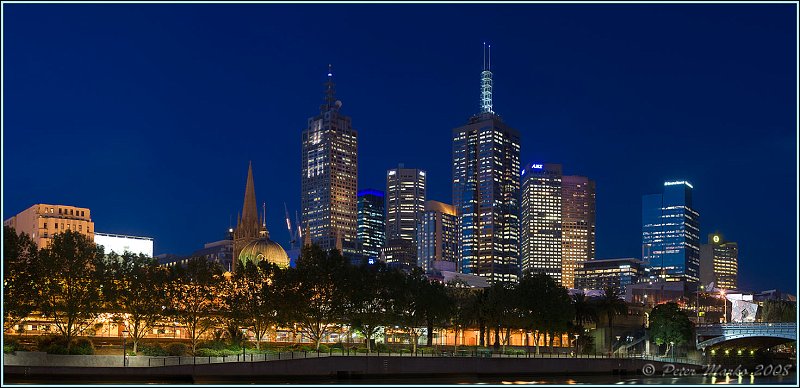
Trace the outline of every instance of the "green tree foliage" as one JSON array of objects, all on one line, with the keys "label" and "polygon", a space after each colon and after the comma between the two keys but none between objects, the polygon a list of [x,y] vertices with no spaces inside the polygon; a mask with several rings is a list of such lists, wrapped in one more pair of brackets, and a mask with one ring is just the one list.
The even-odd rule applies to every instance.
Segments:
[{"label": "green tree foliage", "polygon": [[126,252],[121,256],[112,252],[105,257],[107,272],[104,278],[107,280],[104,289],[109,308],[116,312],[128,331],[133,344],[133,352],[137,352],[138,345],[142,338],[152,331],[156,323],[164,314],[168,301],[166,297],[167,277],[168,273],[165,268],[159,266],[155,259],[142,255]]},{"label": "green tree foliage", "polygon": [[42,314],[51,319],[69,346],[71,346],[73,338],[92,325],[103,307],[103,282],[105,270],[103,259],[103,248],[97,246],[83,234],[69,230],[54,235],[49,246],[41,250],[37,272],[42,275],[38,278],[39,302]]},{"label": "green tree foliage", "polygon": [[422,301],[421,307],[424,312],[426,325],[427,337],[427,346],[433,346],[433,333],[435,328],[446,326],[446,325],[453,313],[454,306],[449,294],[444,284],[437,281],[427,281],[424,285],[420,296]]},{"label": "green tree foliage", "polygon": [[552,349],[554,336],[570,331],[570,323],[575,315],[573,306],[566,289],[560,286],[548,275],[541,273],[526,273],[522,278],[517,286],[520,327],[529,331],[533,331],[537,355],[539,351],[539,339],[542,334],[549,335],[549,344]]},{"label": "green tree foliage", "polygon": [[301,332],[315,342],[316,349],[319,349],[320,342],[333,328],[336,322],[343,320],[346,292],[343,286],[348,264],[346,260],[337,249],[326,252],[316,245],[304,246],[295,268],[287,269],[287,277],[282,290],[282,294],[292,321],[297,323]]},{"label": "green tree foliage", "polygon": [[586,323],[592,323],[597,322],[597,312],[594,304],[591,303],[583,292],[578,292],[572,296],[572,301],[575,313],[575,322],[579,325],[583,325]]},{"label": "green tree foliage", "polygon": [[671,348],[671,344],[678,345],[686,343],[691,339],[692,333],[692,325],[686,313],[680,309],[676,303],[671,302],[658,305],[652,310],[649,316],[649,324],[650,334],[657,345],[668,345],[664,355],[668,354]]},{"label": "green tree foliage", "polygon": [[368,352],[372,352],[371,340],[390,319],[389,313],[394,302],[394,296],[387,285],[390,275],[388,268],[382,263],[370,266],[366,265],[350,267],[345,287],[347,291],[346,306],[346,318],[351,327],[364,335]]},{"label": "green tree foliage", "polygon": [[38,277],[37,273],[39,253],[38,247],[28,234],[24,233],[18,235],[13,228],[4,225],[3,238],[3,290],[4,294],[3,303],[3,330],[7,331],[36,309],[38,300],[37,295]]},{"label": "green tree foliage", "polygon": [[432,285],[420,268],[416,267],[411,270],[407,275],[399,271],[394,271],[395,275],[388,283],[396,298],[393,307],[393,313],[396,324],[406,330],[410,337],[412,348],[412,352],[416,353],[417,341],[421,334],[420,327],[426,324],[427,317],[426,316],[427,308],[425,298],[428,293],[428,288]]},{"label": "green tree foliage", "polygon": [[609,330],[608,351],[613,352],[612,346],[613,346],[611,339],[614,338],[613,333],[613,320],[618,315],[627,314],[627,303],[623,300],[619,291],[616,287],[611,286],[605,288],[603,297],[597,300],[595,306],[598,315],[606,316]]},{"label": "green tree foliage", "polygon": [[450,312],[450,319],[449,326],[452,327],[455,333],[454,351],[458,350],[459,341],[464,330],[477,324],[480,306],[478,297],[481,291],[472,289],[462,282],[453,282],[447,285],[446,291],[449,295],[448,298],[452,305]]},{"label": "green tree foliage", "polygon": [[796,322],[796,302],[781,300],[766,300],[761,307],[761,321],[766,322]]},{"label": "green tree foliage", "polygon": [[170,282],[167,288],[167,294],[169,305],[169,313],[187,329],[192,345],[192,354],[195,354],[200,337],[208,331],[214,324],[219,322],[221,300],[218,296],[220,289],[220,284],[223,279],[222,274],[222,269],[218,263],[210,261],[203,257],[197,257],[189,260],[185,268],[180,266],[173,267],[170,276]]},{"label": "green tree foliage", "polygon": [[495,283],[485,290],[486,298],[485,315],[487,324],[493,331],[494,336],[493,345],[496,351],[500,349],[501,343],[504,348],[508,339],[511,328],[522,326],[518,319],[521,313],[518,308],[518,294],[513,285],[504,283]]},{"label": "green tree foliage", "polygon": [[[279,323],[280,296],[277,292],[278,288],[274,284],[278,277],[282,275],[281,270],[275,265],[266,261],[260,261],[257,265],[247,261],[229,282],[225,282],[225,287],[222,298],[225,305],[225,315],[228,320],[229,325],[237,329],[242,326],[252,329],[256,339],[256,347],[260,350],[262,341],[271,327]],[[238,338],[231,332],[228,337],[235,343]]]}]

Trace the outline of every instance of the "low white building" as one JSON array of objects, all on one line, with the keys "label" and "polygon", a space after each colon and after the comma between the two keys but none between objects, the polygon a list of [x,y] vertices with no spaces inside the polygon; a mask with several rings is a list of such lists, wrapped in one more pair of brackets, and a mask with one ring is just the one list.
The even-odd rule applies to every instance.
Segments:
[{"label": "low white building", "polygon": [[127,251],[136,254],[142,254],[148,257],[153,257],[153,238],[121,235],[96,232],[94,234],[94,240],[95,244],[103,246],[106,254],[113,252],[120,255]]}]

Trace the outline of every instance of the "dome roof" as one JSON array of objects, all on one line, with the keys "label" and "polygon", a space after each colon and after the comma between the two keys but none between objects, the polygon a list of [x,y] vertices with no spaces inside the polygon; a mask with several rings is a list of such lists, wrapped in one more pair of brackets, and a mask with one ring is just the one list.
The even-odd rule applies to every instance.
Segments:
[{"label": "dome roof", "polygon": [[255,264],[263,260],[266,260],[271,263],[275,264],[281,268],[289,268],[290,259],[284,249],[277,243],[271,240],[267,237],[262,237],[249,243],[243,247],[238,256],[238,259],[243,263],[249,261]]}]

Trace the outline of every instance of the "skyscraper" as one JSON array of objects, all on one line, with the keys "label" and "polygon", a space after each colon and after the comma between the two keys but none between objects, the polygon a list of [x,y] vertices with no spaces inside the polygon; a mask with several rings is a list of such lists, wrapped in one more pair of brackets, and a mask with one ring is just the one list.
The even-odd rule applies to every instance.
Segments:
[{"label": "skyscraper", "polygon": [[457,247],[456,232],[456,219],[454,206],[440,202],[430,200],[425,202],[425,208],[418,232],[418,265],[425,271],[434,270],[456,271],[456,251]]},{"label": "skyscraper", "polygon": [[357,237],[361,245],[363,254],[368,257],[379,257],[380,249],[386,244],[385,231],[385,197],[383,191],[371,189],[358,190],[358,226]]},{"label": "skyscraper", "polygon": [[700,257],[699,230],[699,213],[694,210],[692,203],[692,194],[693,186],[686,181],[665,182],[663,194],[643,195],[642,206],[642,257],[645,264],[650,270],[650,277],[670,281],[685,281],[689,284],[696,284],[699,280],[699,261]]},{"label": "skyscraper", "polygon": [[419,169],[407,169],[401,164],[395,169],[387,170],[386,193],[386,233],[387,239],[401,238],[412,241],[416,244],[417,228],[425,209],[426,189],[426,172]]},{"label": "skyscraper", "polygon": [[563,176],[561,180],[562,188],[562,276],[561,285],[570,288],[575,287],[575,270],[581,267],[580,263],[595,259],[596,192],[594,181],[582,176]]},{"label": "skyscraper", "polygon": [[700,277],[702,285],[707,285],[713,281],[716,287],[725,290],[729,290],[738,288],[738,243],[726,241],[720,232],[708,235],[708,243],[701,246],[700,255]]},{"label": "skyscraper", "polygon": [[357,132],[352,128],[351,118],[340,113],[341,101],[336,100],[332,73],[329,67],[324,104],[321,105],[319,114],[308,119],[307,127],[302,133],[302,150],[301,203],[302,211],[301,222],[303,229],[307,231],[311,242],[319,245],[326,250],[340,247],[345,255],[357,255],[357,169],[358,165],[357,144]]},{"label": "skyscraper", "polygon": [[519,275],[519,205],[520,137],[519,132],[504,123],[493,110],[492,93],[493,83],[490,61],[485,60],[481,77],[480,112],[469,119],[466,125],[453,129],[453,203],[458,219],[458,271],[486,277],[488,282],[516,282]]},{"label": "skyscraper", "polygon": [[560,164],[552,164],[532,163],[521,171],[522,183],[522,272],[545,272],[560,284],[562,281],[562,168]]}]

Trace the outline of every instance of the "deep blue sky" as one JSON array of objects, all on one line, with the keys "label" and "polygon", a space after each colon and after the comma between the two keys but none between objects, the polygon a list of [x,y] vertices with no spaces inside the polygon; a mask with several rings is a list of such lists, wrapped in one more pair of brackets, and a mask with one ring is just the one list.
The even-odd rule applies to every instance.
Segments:
[{"label": "deep blue sky", "polygon": [[451,131],[477,112],[483,41],[493,44],[494,109],[522,134],[522,162],[561,162],[567,174],[587,175],[597,181],[597,257],[641,257],[641,195],[661,191],[664,180],[687,179],[695,186],[695,208],[700,212],[702,237],[717,230],[740,245],[740,285],[746,288],[796,290],[797,262],[796,72],[795,7],[787,4],[771,5],[608,5],[375,5],[174,4],[170,5],[4,4],[4,72],[3,219],[39,202],[90,207],[97,231],[154,237],[156,253],[187,254],[220,237],[241,208],[248,161],[253,162],[258,201],[268,204],[268,226],[274,239],[288,246],[283,203],[294,213],[300,199],[300,137],[308,118],[319,111],[328,63],[333,64],[339,99],[359,133],[359,187],[385,187],[385,171],[400,162],[429,171],[429,199],[451,202]]}]

